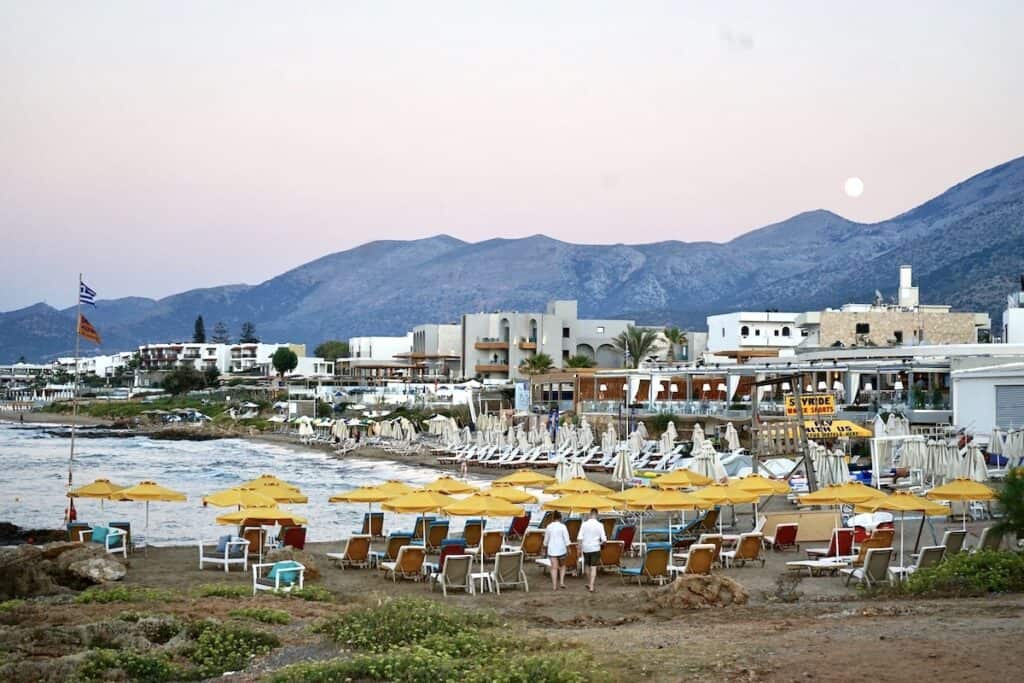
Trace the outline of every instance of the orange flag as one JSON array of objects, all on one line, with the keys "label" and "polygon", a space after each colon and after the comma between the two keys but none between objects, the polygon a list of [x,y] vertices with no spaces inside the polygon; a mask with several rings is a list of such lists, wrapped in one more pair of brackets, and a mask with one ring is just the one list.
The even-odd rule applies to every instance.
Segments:
[{"label": "orange flag", "polygon": [[99,333],[95,328],[83,315],[79,314],[78,330],[78,334],[82,337],[98,345],[101,344],[101,339]]}]

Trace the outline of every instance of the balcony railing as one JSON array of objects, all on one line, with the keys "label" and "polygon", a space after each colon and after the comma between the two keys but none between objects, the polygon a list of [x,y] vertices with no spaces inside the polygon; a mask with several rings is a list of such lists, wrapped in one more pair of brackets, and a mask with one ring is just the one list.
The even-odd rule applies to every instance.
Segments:
[{"label": "balcony railing", "polygon": [[494,338],[478,338],[474,344],[474,348],[480,350],[506,350],[510,347],[508,341]]},{"label": "balcony railing", "polygon": [[536,339],[526,339],[524,338],[519,340],[518,347],[520,350],[531,351],[535,351],[537,348],[537,343]]},{"label": "balcony railing", "polygon": [[477,364],[475,367],[475,372],[480,373],[508,372],[509,368],[508,364]]}]

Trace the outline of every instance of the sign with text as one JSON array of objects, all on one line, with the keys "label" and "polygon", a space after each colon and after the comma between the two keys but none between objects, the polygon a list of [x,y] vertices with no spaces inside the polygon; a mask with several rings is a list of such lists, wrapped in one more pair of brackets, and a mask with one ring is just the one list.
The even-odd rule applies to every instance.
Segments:
[{"label": "sign with text", "polygon": [[[804,417],[811,417],[821,415],[835,415],[835,406],[834,395],[822,393],[820,394],[807,394],[800,397],[802,412]],[[795,397],[790,394],[785,396],[785,413],[787,417],[794,417],[798,415]]]}]

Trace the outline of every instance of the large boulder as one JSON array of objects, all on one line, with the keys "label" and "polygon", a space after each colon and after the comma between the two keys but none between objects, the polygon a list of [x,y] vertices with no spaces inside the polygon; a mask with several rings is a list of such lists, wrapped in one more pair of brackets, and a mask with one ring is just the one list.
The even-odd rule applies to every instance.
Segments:
[{"label": "large boulder", "polygon": [[298,550],[288,545],[283,548],[277,549],[271,549],[265,556],[265,562],[275,562],[288,560],[292,560],[301,563],[305,568],[304,577],[304,581],[314,581],[320,579],[320,573],[318,565],[312,555],[302,550]]},{"label": "large boulder", "polygon": [[15,598],[58,593],[62,590],[47,570],[42,559],[42,551],[38,546],[22,545],[9,548],[0,549],[0,599],[5,600]]},{"label": "large boulder", "polygon": [[658,590],[655,599],[660,606],[681,609],[689,609],[746,604],[749,598],[747,591],[738,583],[730,578],[716,575],[682,575],[670,584]]},{"label": "large boulder", "polygon": [[121,580],[128,572],[123,564],[114,560],[104,557],[83,560],[71,563],[68,567],[68,571],[74,576],[94,584],[99,584]]}]

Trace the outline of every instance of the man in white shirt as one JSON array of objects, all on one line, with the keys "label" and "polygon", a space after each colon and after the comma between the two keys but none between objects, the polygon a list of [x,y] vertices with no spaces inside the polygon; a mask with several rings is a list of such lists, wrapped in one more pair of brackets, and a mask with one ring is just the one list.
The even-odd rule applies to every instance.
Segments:
[{"label": "man in white shirt", "polygon": [[588,571],[588,591],[594,592],[597,572],[597,565],[599,564],[602,544],[607,541],[604,525],[598,519],[598,513],[596,509],[591,509],[588,518],[581,526],[578,536],[586,567]]},{"label": "man in white shirt", "polygon": [[551,574],[553,590],[566,587],[564,583],[566,569],[565,560],[568,553],[568,547],[570,543],[570,537],[567,529],[561,520],[561,512],[555,511],[552,516],[552,521],[546,526],[543,545],[551,566]]}]

